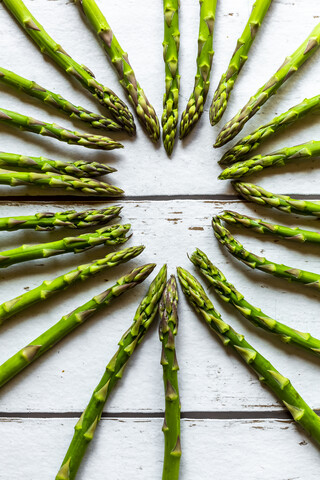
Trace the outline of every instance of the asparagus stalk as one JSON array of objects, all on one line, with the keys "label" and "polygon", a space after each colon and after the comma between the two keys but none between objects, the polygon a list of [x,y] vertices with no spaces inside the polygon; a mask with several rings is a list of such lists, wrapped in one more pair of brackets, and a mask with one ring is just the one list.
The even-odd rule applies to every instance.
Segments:
[{"label": "asparagus stalk", "polygon": [[197,72],[195,78],[194,89],[188,101],[186,108],[182,114],[180,124],[180,139],[186,137],[193,128],[202,115],[208,92],[210,84],[210,76],[214,52],[213,49],[213,33],[217,0],[199,0],[200,6],[200,17],[198,43],[197,68]]},{"label": "asparagus stalk", "polygon": [[0,388],[19,373],[26,367],[35,361],[47,351],[55,345],[67,335],[87,320],[95,313],[111,303],[113,299],[118,297],[140,283],[151,273],[156,264],[149,264],[137,268],[121,278],[111,287],[107,290],[97,295],[74,311],[63,317],[54,325],[30,343],[20,350],[0,366]]},{"label": "asparagus stalk", "polygon": [[220,121],[227,107],[227,104],[235,83],[241,70],[248,58],[249,51],[272,1],[273,0],[256,0],[253,5],[251,13],[245,28],[237,42],[235,50],[232,56],[226,72],[222,76],[216,91],[215,91],[209,113],[211,125],[214,125]]},{"label": "asparagus stalk", "polygon": [[320,340],[312,336],[308,333],[298,331],[270,317],[256,307],[247,302],[243,295],[230,283],[227,280],[221,271],[215,266],[211,262],[206,255],[201,250],[197,249],[190,258],[192,262],[199,270],[209,282],[222,300],[232,305],[247,319],[255,326],[263,329],[269,332],[279,336],[284,343],[289,343],[303,348],[312,354],[320,355]]},{"label": "asparagus stalk", "polygon": [[213,217],[212,224],[216,237],[220,243],[226,247],[233,256],[252,269],[257,269],[274,276],[284,278],[289,281],[299,282],[311,287],[318,289],[320,288],[320,275],[307,271],[272,262],[265,258],[248,251],[243,247],[241,243],[236,240],[226,228],[221,225],[218,217]]},{"label": "asparagus stalk", "polygon": [[255,150],[267,139],[271,137],[279,131],[296,123],[298,120],[303,118],[310,113],[319,113],[320,105],[320,94],[310,99],[305,99],[300,103],[287,111],[274,118],[269,122],[261,126],[240,140],[224,154],[219,163],[223,165],[233,164],[246,155]]},{"label": "asparagus stalk", "polygon": [[13,187],[18,186],[25,186],[27,185],[38,186],[42,188],[64,188],[65,190],[78,193],[80,191],[88,195],[113,196],[119,196],[125,192],[121,189],[113,185],[90,178],[78,178],[68,175],[59,175],[49,172],[44,173],[28,172],[13,172],[0,169],[0,185],[8,185]]},{"label": "asparagus stalk", "polygon": [[108,364],[102,377],[98,385],[94,390],[90,400],[75,427],[75,431],[69,447],[60,469],[55,480],[73,480],[76,476],[78,470],[89,443],[93,438],[97,426],[100,419],[105,404],[110,394],[117,382],[122,376],[125,368],[129,360],[135,349],[143,339],[157,313],[158,304],[166,282],[166,267],[165,264],[151,284],[146,295],[141,302],[137,310],[132,324],[119,341],[119,348]]},{"label": "asparagus stalk", "polygon": [[27,94],[32,97],[36,98],[44,103],[49,105],[63,113],[72,119],[76,119],[90,124],[94,128],[103,128],[109,131],[117,131],[121,130],[121,126],[114,121],[100,114],[92,112],[81,106],[76,106],[61,96],[39,85],[34,81],[24,78],[9,70],[0,67],[0,82],[1,82]]},{"label": "asparagus stalk", "polygon": [[63,48],[50,37],[43,27],[30,12],[24,4],[22,0],[2,0],[7,8],[13,15],[21,26],[37,45],[42,53],[47,55],[67,73],[75,79],[99,101],[113,116],[117,123],[121,126],[131,135],[135,135],[135,126],[133,118],[127,107],[113,91],[99,83],[95,78],[92,72],[85,66],[79,64],[71,58]]},{"label": "asparagus stalk", "polygon": [[0,121],[4,124],[18,128],[21,130],[26,131],[53,138],[70,144],[82,146],[93,149],[110,150],[118,148],[123,148],[123,145],[109,138],[98,135],[93,135],[69,130],[56,124],[47,123],[19,113],[0,108]]},{"label": "asparagus stalk", "polygon": [[178,106],[180,82],[180,78],[178,65],[178,61],[180,41],[179,20],[179,0],[163,0],[164,20],[164,31],[163,54],[165,65],[165,92],[163,100],[163,112],[162,116],[163,138],[163,143],[168,155],[171,155],[175,140],[178,121]]},{"label": "asparagus stalk", "polygon": [[227,143],[239,133],[247,122],[261,107],[272,95],[276,93],[283,83],[297,71],[305,62],[309,58],[317,51],[320,43],[320,22],[306,39],[292,55],[286,58],[284,62],[275,74],[250,98],[248,102],[223,128],[216,140],[215,147],[219,147]]},{"label": "asparagus stalk", "polygon": [[222,319],[220,315],[215,309],[200,283],[188,272],[180,267],[178,270],[178,276],[183,290],[189,302],[197,312],[199,312],[209,327],[215,332],[222,342],[224,346],[230,345],[236,352],[258,376],[259,381],[270,389],[289,411],[293,418],[316,442],[320,443],[320,420],[318,416],[308,405],[302,398],[292,385],[289,379],[285,377],[264,357],[251,345],[245,340],[244,336],[238,333]]},{"label": "asparagus stalk", "polygon": [[229,211],[225,211],[219,215],[219,219],[223,220],[232,225],[239,225],[251,229],[260,234],[269,234],[289,240],[301,243],[307,242],[316,243],[320,243],[320,233],[315,232],[298,228],[291,228],[286,226],[278,225],[259,219],[243,215],[236,212]]},{"label": "asparagus stalk", "polygon": [[241,178],[243,176],[248,176],[270,167],[282,167],[294,160],[303,160],[311,158],[316,158],[320,156],[320,141],[311,141],[296,146],[283,148],[266,155],[257,155],[247,160],[238,162],[228,167],[219,175],[219,179]]},{"label": "asparagus stalk", "polygon": [[118,265],[138,256],[144,249],[143,245],[138,247],[132,247],[111,253],[102,258],[86,264],[79,266],[75,269],[49,281],[45,281],[39,286],[19,296],[7,301],[0,305],[0,324],[7,320],[18,313],[25,310],[33,305],[43,301],[59,292],[68,288],[80,280],[85,281],[101,271]]},{"label": "asparagus stalk", "polygon": [[74,162],[61,162],[63,161],[49,159],[45,157],[33,157],[10,153],[0,152],[0,167],[6,169],[34,171],[49,172],[56,174],[64,174],[76,177],[95,177],[118,171],[116,169],[107,165],[96,162],[89,162],[82,160]]},{"label": "asparagus stalk", "polygon": [[91,209],[79,212],[74,210],[53,213],[49,212],[43,212],[28,216],[8,217],[0,217],[0,231],[9,231],[25,229],[32,229],[40,231],[44,231],[53,230],[57,227],[64,227],[73,229],[86,228],[107,223],[119,215],[123,207],[111,206],[100,210]]},{"label": "asparagus stalk", "polygon": [[72,252],[76,254],[90,249],[98,245],[115,245],[124,243],[129,239],[125,235],[130,229],[130,224],[124,225],[115,225],[104,227],[92,233],[83,234],[76,237],[66,237],[61,240],[33,245],[26,245],[10,250],[0,252],[0,268],[5,268],[11,265],[28,261],[41,258],[46,258]]},{"label": "asparagus stalk", "polygon": [[159,306],[160,316],[159,335],[162,346],[161,364],[163,367],[163,376],[165,395],[165,416],[162,430],[164,434],[165,444],[163,470],[162,480],[178,480],[179,474],[181,452],[180,435],[180,403],[177,372],[179,368],[176,356],[175,343],[175,339],[178,329],[178,316],[177,312],[178,302],[178,297],[177,286],[175,276],[172,275],[169,280],[163,293]]},{"label": "asparagus stalk", "polygon": [[77,0],[78,3],[93,29],[96,33],[107,55],[114,67],[118,75],[120,83],[125,90],[132,105],[143,127],[146,131],[152,141],[157,142],[160,135],[160,131],[159,122],[155,110],[149,102],[144,92],[136,78],[135,74],[128,58],[128,54],[121,47],[115,35],[103,14],[94,0]]},{"label": "asparagus stalk", "polygon": [[107,165],[96,162],[89,162],[82,160],[71,162],[61,162],[63,161],[49,159],[45,157],[34,157],[4,152],[0,152],[0,167],[6,169],[18,171],[22,170],[42,172],[48,172],[60,175],[62,174],[70,175],[76,177],[97,177],[106,174],[112,173],[117,171],[116,169]]},{"label": "asparagus stalk", "polygon": [[276,208],[284,212],[302,215],[309,215],[317,217],[320,217],[320,202],[316,201],[308,201],[291,198],[285,195],[278,195],[267,191],[261,187],[253,184],[240,182],[233,182],[233,186],[238,193],[247,200],[261,205]]}]

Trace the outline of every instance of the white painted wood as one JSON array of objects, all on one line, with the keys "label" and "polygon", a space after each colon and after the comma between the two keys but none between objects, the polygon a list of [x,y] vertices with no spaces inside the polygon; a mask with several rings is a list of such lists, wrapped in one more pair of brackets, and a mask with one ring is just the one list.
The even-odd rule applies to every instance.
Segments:
[{"label": "white painted wood", "polygon": [[[181,479],[188,480],[207,478],[241,480],[261,478],[263,480],[281,480],[285,479],[312,480],[317,478],[320,465],[318,450],[312,442],[289,421],[269,420],[210,420],[183,420],[181,427],[182,440]],[[161,478],[163,448],[162,419],[122,419],[102,419],[77,476],[78,480],[101,480],[107,477],[111,480],[119,480],[127,477],[133,480]],[[35,480],[52,480],[58,470],[72,436],[76,419],[62,419],[8,419],[0,423],[0,443],[3,456],[0,478],[16,480],[23,478]],[[17,470],[17,451],[20,459]]]},{"label": "white painted wood", "polygon": [[[213,236],[210,224],[211,216],[226,208],[253,214],[246,204],[238,202],[176,201],[172,202],[125,202],[122,220],[131,222],[133,234],[130,245],[145,244],[147,248],[140,258],[128,265],[103,273],[97,278],[69,290],[10,321],[2,328],[0,340],[0,359],[1,363],[55,322],[64,314],[83,303],[108,286],[122,273],[142,262],[157,262],[157,269],[167,261],[169,273],[173,273],[178,264],[195,272],[186,255],[192,253],[194,246],[203,249],[253,305],[259,306],[268,314],[302,331],[309,331],[320,339],[320,325],[318,320],[319,292],[253,271],[235,260],[221,248]],[[82,411],[103,372],[105,365],[116,349],[116,344],[131,322],[136,308],[147,287],[147,281],[94,318],[2,389],[1,410],[6,412],[35,411],[49,412]],[[180,293],[180,329],[177,341],[179,361],[181,369],[180,380],[183,411],[234,411],[279,409],[279,404],[270,392],[263,389],[256,378],[230,350],[226,351],[203,323],[194,314]],[[230,306],[224,305],[212,292],[212,299],[225,318],[240,332],[247,334],[248,339],[268,357],[281,372],[289,377],[305,399],[315,408],[319,408],[319,359],[288,345],[284,346],[275,338],[249,325]],[[110,412],[129,411],[156,412],[163,409],[160,357],[160,345],[155,327],[139,350],[135,354],[120,386],[111,397],[107,407]],[[25,287],[33,288],[46,278],[52,278],[86,261],[103,255],[105,250],[100,247],[84,254],[63,256],[14,266],[0,271],[3,288],[0,299],[4,301],[22,292]],[[236,238],[243,239],[244,245],[255,252],[288,265],[320,272],[318,247],[288,244],[266,237],[262,239],[239,230]],[[55,233],[27,232],[0,233],[0,249],[17,246],[22,242],[37,242],[71,233],[61,230]],[[55,205],[34,206],[13,204],[0,208],[0,214],[31,213],[34,209],[55,210]],[[257,213],[267,219],[284,221],[285,215],[272,215],[271,211],[260,209]],[[317,222],[310,220],[309,224],[316,226]]]},{"label": "white painted wood", "polygon": [[[138,136],[134,140],[120,134],[126,149],[114,153],[96,152],[26,133],[19,133],[1,125],[1,150],[34,155],[43,155],[54,158],[74,160],[80,158],[106,161],[117,167],[120,172],[108,177],[111,181],[124,188],[127,195],[174,194],[207,194],[232,193],[232,187],[226,182],[216,182],[220,169],[216,163],[223,150],[212,150],[212,144],[220,128],[277,69],[286,55],[290,54],[302,42],[319,20],[318,0],[274,1],[254,44],[249,59],[240,76],[221,124],[212,129],[208,121],[208,111],[213,92],[227,64],[250,11],[252,0],[225,0],[218,5],[214,39],[215,53],[211,88],[205,113],[194,133],[184,143],[178,142],[171,159],[167,159],[162,144],[154,147],[138,125]],[[162,3],[128,0],[114,2],[109,7],[98,1],[121,43],[127,49],[138,78],[160,118],[162,111],[162,99],[164,88],[164,71],[162,55]],[[27,5],[52,35],[78,62],[87,64],[95,73],[97,78],[125,98],[116,78],[93,34],[83,22],[75,4],[61,0],[46,2],[39,0],[26,0]],[[41,54],[0,4],[0,12],[2,53],[2,65],[28,77],[32,77],[45,86],[64,95],[76,103],[96,109],[100,108],[81,87],[72,82],[49,61],[44,62]],[[320,67],[319,51],[261,110],[249,123],[243,133],[247,132],[308,96],[319,94],[318,82]],[[180,112],[184,109],[193,85],[197,39],[199,6],[196,0],[183,0],[181,11],[181,79]],[[258,183],[282,193],[289,192],[318,194],[320,174],[317,161],[310,161],[277,170],[271,177],[266,173],[257,178]],[[38,102],[22,95],[17,97],[11,89],[1,86],[1,106],[30,114],[41,119],[50,119],[71,128],[71,122],[48,107],[44,110]],[[262,148],[264,152],[278,147],[293,145],[312,139],[318,139],[320,117],[315,116],[306,121],[300,122],[299,127],[290,129]],[[27,189],[0,187],[0,194],[16,195],[25,193]],[[78,130],[85,127],[82,123],[75,125]],[[38,190],[31,189],[28,193],[38,194]]]}]

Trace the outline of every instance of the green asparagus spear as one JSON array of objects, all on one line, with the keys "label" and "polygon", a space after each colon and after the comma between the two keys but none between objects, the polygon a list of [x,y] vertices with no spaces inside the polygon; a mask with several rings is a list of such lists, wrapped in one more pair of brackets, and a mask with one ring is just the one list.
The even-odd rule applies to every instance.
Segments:
[{"label": "green asparagus spear", "polygon": [[77,2],[96,33],[106,53],[113,65],[118,75],[120,83],[125,90],[131,103],[133,106],[144,129],[145,129],[152,141],[157,142],[160,135],[160,131],[159,122],[155,110],[149,102],[143,90],[139,84],[128,58],[128,54],[121,47],[115,35],[103,14],[94,0],[77,0]]},{"label": "green asparagus spear", "polygon": [[163,138],[163,143],[168,155],[171,155],[175,140],[178,121],[178,106],[180,82],[178,63],[180,41],[179,20],[179,0],[163,0],[164,20],[164,31],[163,54],[165,65],[165,92],[163,100],[163,112],[162,116]]},{"label": "green asparagus spear", "polygon": [[320,443],[320,420],[318,416],[306,403],[292,385],[289,379],[285,377],[275,369],[271,363],[265,358],[251,345],[245,340],[244,336],[236,332],[231,326],[224,322],[220,315],[215,309],[200,283],[188,272],[180,267],[178,270],[178,276],[183,290],[188,300],[195,310],[200,313],[209,327],[215,332],[222,342],[224,346],[230,345],[236,352],[258,376],[259,381],[264,385],[268,386],[271,390],[289,411],[295,421],[301,425],[306,431],[316,442]]},{"label": "green asparagus spear", "polygon": [[303,100],[302,102],[276,117],[269,122],[261,126],[240,140],[224,154],[219,163],[223,165],[233,164],[238,161],[257,148],[267,139],[271,137],[279,131],[287,127],[292,125],[305,116],[310,113],[319,113],[320,107],[320,94],[312,98]]},{"label": "green asparagus spear", "polygon": [[210,84],[210,76],[214,52],[212,48],[213,44],[213,33],[217,0],[199,0],[200,4],[200,17],[198,43],[197,68],[197,72],[195,78],[194,89],[189,99],[185,110],[182,114],[180,124],[180,139],[186,137],[193,128],[202,115],[208,92]]},{"label": "green asparagus spear", "polygon": [[294,160],[303,160],[313,158],[318,158],[320,155],[320,141],[311,141],[296,146],[283,148],[266,155],[257,155],[247,160],[238,162],[228,167],[219,175],[219,179],[241,178],[243,176],[248,176],[261,171],[262,170],[269,167],[282,167]]},{"label": "green asparagus spear", "polygon": [[256,0],[253,6],[250,16],[243,32],[238,41],[227,70],[222,76],[216,91],[215,91],[209,114],[211,125],[214,125],[220,121],[227,107],[227,104],[235,83],[242,68],[248,58],[249,51],[259,29],[272,1],[273,0]]},{"label": "green asparagus spear", "polygon": [[278,225],[259,219],[243,215],[236,212],[229,211],[225,211],[217,217],[225,221],[230,224],[243,226],[247,228],[252,229],[256,232],[263,234],[269,234],[297,242],[302,243],[307,242],[316,243],[320,243],[320,233],[302,229],[300,228],[291,228],[286,226]]},{"label": "green asparagus spear", "polygon": [[45,157],[33,157],[10,153],[0,152],[0,168],[11,169],[16,171],[23,170],[27,170],[45,172],[49,172],[60,175],[63,174],[70,175],[76,177],[95,177],[118,171],[116,169],[107,165],[96,162],[89,162],[82,160],[71,162],[65,162],[49,159]]},{"label": "green asparagus spear", "polygon": [[42,355],[75,329],[86,321],[95,313],[111,303],[113,299],[118,297],[140,283],[151,273],[156,264],[149,264],[137,268],[121,278],[111,287],[107,290],[97,295],[74,311],[63,317],[54,325],[30,343],[15,354],[0,366],[0,387],[1,387]]},{"label": "green asparagus spear", "polygon": [[56,480],[74,480],[89,443],[93,438],[97,426],[100,419],[105,404],[110,394],[117,382],[122,376],[125,368],[129,360],[135,349],[143,339],[157,313],[158,304],[166,282],[166,266],[163,266],[157,276],[151,284],[146,295],[141,302],[137,310],[132,324],[119,341],[119,348],[108,364],[102,377],[99,383],[95,389],[87,406],[81,416],[75,427],[75,432],[61,467],[56,477]]},{"label": "green asparagus spear", "polygon": [[88,195],[113,196],[118,196],[124,193],[124,191],[118,187],[90,178],[78,178],[68,175],[59,175],[49,172],[44,173],[28,172],[13,172],[0,169],[0,185],[8,185],[13,187],[18,186],[34,185],[43,188],[64,188],[65,190],[78,193],[80,191]]},{"label": "green asparagus spear", "polygon": [[241,131],[245,124],[261,107],[272,95],[276,93],[283,83],[297,71],[305,62],[309,58],[317,51],[320,43],[320,22],[307,38],[291,56],[287,57],[282,65],[274,75],[257,91],[255,95],[250,98],[248,102],[223,128],[216,140],[215,147],[219,147],[227,143]]},{"label": "green asparagus spear", "polygon": [[55,108],[63,113],[70,118],[80,120],[89,124],[95,128],[103,128],[109,131],[117,131],[121,130],[121,126],[114,121],[100,114],[92,112],[81,106],[76,106],[61,96],[50,91],[39,85],[34,81],[24,78],[9,70],[0,67],[0,82],[1,82],[27,94]]},{"label": "green asparagus spear", "polygon": [[119,216],[122,207],[115,206],[111,206],[100,210],[91,209],[84,211],[77,211],[73,210],[53,213],[49,212],[43,212],[28,216],[8,217],[0,217],[0,231],[8,231],[24,229],[32,229],[40,231],[44,231],[53,230],[57,227],[63,227],[75,229],[86,228],[107,223],[111,220]]},{"label": "green asparagus spear", "polygon": [[159,306],[160,316],[159,335],[162,346],[161,364],[163,367],[163,377],[165,393],[165,416],[162,430],[163,430],[165,442],[164,459],[162,480],[178,480],[179,474],[181,452],[180,435],[180,403],[177,372],[179,368],[176,356],[175,343],[175,338],[178,328],[178,316],[177,312],[178,300],[177,286],[175,276],[172,275],[169,280],[163,293]]},{"label": "green asparagus spear", "polygon": [[227,280],[221,271],[215,266],[211,262],[205,254],[201,250],[197,249],[190,258],[192,262],[210,283],[216,292],[222,300],[233,305],[239,312],[255,326],[263,329],[271,333],[278,335],[284,343],[291,343],[305,349],[313,354],[320,355],[320,340],[312,336],[308,333],[298,331],[284,324],[279,322],[262,312],[260,308],[255,307],[246,301],[243,295],[230,283]]},{"label": "green asparagus spear", "polygon": [[278,195],[267,191],[261,187],[253,184],[240,182],[232,182],[233,186],[238,193],[247,200],[264,206],[272,207],[287,213],[292,213],[302,215],[309,215],[317,217],[320,217],[320,201],[308,201],[291,198],[285,195]]},{"label": "green asparagus spear", "polygon": [[286,280],[298,282],[317,289],[320,289],[320,275],[310,272],[280,264],[270,261],[263,257],[261,257],[244,249],[241,243],[236,240],[226,228],[221,225],[218,217],[213,217],[212,224],[216,237],[220,243],[226,247],[233,256],[252,269],[257,269],[269,274],[279,277],[285,278]]},{"label": "green asparagus spear", "polygon": [[69,252],[78,253],[88,250],[98,245],[115,245],[124,243],[129,239],[125,235],[130,229],[130,224],[124,225],[116,225],[108,226],[98,230],[93,233],[88,233],[80,235],[76,237],[66,237],[61,240],[33,245],[26,245],[10,250],[0,252],[0,268],[5,268],[11,265],[28,261],[41,258],[47,258],[53,256],[61,255]]},{"label": "green asparagus spear", "polygon": [[144,249],[143,245],[138,247],[132,247],[111,253],[102,258],[87,264],[79,266],[75,269],[49,281],[45,281],[39,286],[19,296],[7,301],[0,305],[0,324],[7,320],[18,313],[25,310],[33,305],[43,301],[59,292],[68,288],[80,280],[85,281],[101,271],[118,265],[138,256]]},{"label": "green asparagus spear", "polygon": [[93,149],[110,150],[118,148],[123,148],[123,145],[109,138],[98,135],[93,135],[69,130],[56,124],[52,124],[23,115],[19,113],[0,108],[0,121],[6,125],[15,127],[21,130],[26,131],[53,138],[70,144],[82,146]]},{"label": "green asparagus spear", "polygon": [[106,107],[113,116],[118,124],[120,125],[131,135],[135,135],[135,126],[133,118],[127,107],[112,90],[97,82],[92,72],[85,66],[79,64],[70,57],[65,50],[50,37],[39,22],[34,17],[24,4],[22,0],[2,0],[7,8],[12,14],[37,45],[42,53],[47,55],[63,69],[68,74],[74,78],[99,101],[102,105]]}]

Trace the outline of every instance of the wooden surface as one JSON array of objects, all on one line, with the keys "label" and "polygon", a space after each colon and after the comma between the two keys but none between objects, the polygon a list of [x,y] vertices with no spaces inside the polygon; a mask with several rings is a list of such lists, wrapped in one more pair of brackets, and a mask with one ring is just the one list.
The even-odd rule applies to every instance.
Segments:
[{"label": "wooden surface", "polygon": [[[0,364],[68,312],[103,290],[126,271],[141,263],[157,262],[157,271],[165,261],[171,274],[178,264],[196,273],[187,256],[196,247],[201,248],[247,298],[266,313],[291,326],[320,338],[319,292],[250,270],[233,259],[214,239],[210,223],[211,217],[225,208],[254,215],[280,223],[318,230],[320,221],[293,217],[239,201],[228,182],[217,182],[219,152],[211,147],[220,127],[211,128],[208,121],[209,102],[195,132],[184,142],[177,142],[172,158],[168,160],[161,145],[153,146],[138,126],[138,137],[130,141],[123,135],[115,136],[124,142],[124,151],[111,153],[96,152],[0,126],[2,151],[73,160],[80,158],[106,161],[120,170],[108,178],[126,190],[126,197],[119,202],[123,207],[123,222],[131,222],[133,235],[127,245],[147,245],[144,253],[129,264],[107,271],[9,320],[1,332]],[[180,388],[182,407],[182,447],[181,480],[223,479],[252,480],[308,480],[319,477],[319,448],[291,420],[277,400],[230,350],[226,350],[191,310],[181,292],[179,305],[180,323],[177,345],[180,368]],[[136,307],[151,280],[147,280],[80,328],[2,389],[0,415],[1,480],[53,480],[71,439],[74,425],[89,399],[122,334],[131,323]],[[145,342],[135,354],[117,389],[113,393],[78,476],[79,480],[155,479],[161,477],[163,442],[161,428],[164,404],[160,360],[161,348],[155,324]],[[223,121],[228,120],[304,39],[320,18],[318,0],[274,0],[238,82]],[[162,36],[162,2],[114,1],[109,7],[99,2],[123,46],[129,49],[130,58],[139,80],[160,116],[163,89]],[[52,35],[77,60],[93,69],[97,78],[123,96],[114,74],[92,33],[84,24],[73,2],[26,0],[27,5]],[[212,291],[211,297],[221,314],[284,374],[313,408],[320,410],[319,360],[251,326],[229,306],[222,303]],[[99,111],[99,106],[41,55],[0,3],[2,66],[24,75],[82,105]],[[0,301],[7,300],[92,259],[102,257],[108,249],[99,247],[84,254],[71,254],[0,270],[2,288]],[[251,8],[251,0],[223,0],[218,4],[214,42],[215,54],[210,100],[220,75],[224,71]],[[40,211],[60,211],[74,207],[78,210],[106,204],[76,197],[72,202],[57,198],[58,191],[0,187],[0,216],[25,215]],[[294,244],[234,229],[237,236],[249,250],[284,264],[320,273],[319,247]],[[320,67],[318,52],[247,125],[245,133],[303,99],[319,93],[318,79]],[[315,160],[266,173],[251,179],[275,192],[319,197],[320,171]],[[193,86],[198,18],[198,1],[183,0],[181,11],[181,112]],[[1,106],[72,127],[69,120],[23,95],[18,96],[8,87],[1,86]],[[314,116],[265,145],[261,152],[318,138],[320,117]],[[0,250],[70,235],[70,231],[61,229],[54,232],[0,232]],[[51,201],[40,196],[53,194]],[[84,126],[78,123],[73,126],[80,130]]]}]

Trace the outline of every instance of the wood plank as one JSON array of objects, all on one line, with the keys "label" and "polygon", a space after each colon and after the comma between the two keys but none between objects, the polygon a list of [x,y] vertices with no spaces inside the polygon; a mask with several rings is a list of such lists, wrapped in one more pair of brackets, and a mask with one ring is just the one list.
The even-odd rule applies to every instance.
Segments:
[{"label": "wood plank", "polygon": [[[184,480],[205,478],[246,480],[250,479],[273,480],[312,480],[318,478],[320,463],[318,451],[314,444],[290,422],[273,420],[183,420],[181,429],[182,439],[181,476]],[[109,480],[119,480],[126,476],[133,480],[140,479],[161,478],[163,452],[162,419],[113,419],[102,419],[77,476],[78,480],[101,480],[106,478],[106,472]],[[2,454],[0,477],[13,479],[24,478],[35,480],[51,480],[56,474],[72,436],[75,419],[8,419],[0,422],[0,442]],[[21,460],[17,472],[17,451]]]},{"label": "wood plank", "polygon": [[[138,126],[138,138],[130,139],[123,135],[114,136],[124,141],[125,149],[113,153],[99,152],[65,144],[1,126],[1,150],[60,159],[76,160],[80,158],[103,161],[118,168],[119,172],[108,177],[110,181],[124,188],[127,195],[198,194],[233,194],[230,183],[215,180],[221,169],[216,163],[225,149],[213,150],[212,145],[221,127],[274,72],[283,61],[306,37],[318,21],[318,0],[309,0],[307,9],[304,1],[289,2],[284,0],[274,2],[252,49],[249,60],[243,69],[223,121],[213,129],[208,123],[209,103],[219,79],[227,64],[251,7],[252,0],[225,0],[218,5],[214,39],[215,53],[211,88],[205,112],[195,132],[184,143],[178,141],[172,159],[168,159],[161,145],[153,146]],[[146,6],[145,1],[127,0],[124,9],[122,2],[114,2],[109,9],[99,2],[121,42],[127,49],[139,80],[160,117],[164,87],[164,71],[162,55],[162,43],[163,31],[161,2],[153,2]],[[41,0],[25,1],[56,40],[81,63],[87,64],[95,72],[96,77],[124,98],[116,78],[94,36],[83,22],[74,3],[57,0],[45,3]],[[1,44],[6,46],[2,52],[2,65],[24,75],[80,104],[96,110],[100,108],[81,88],[72,82],[49,61],[44,61],[37,49],[8,14],[3,5],[0,4]],[[254,128],[308,96],[319,94],[318,83],[313,80],[320,75],[319,51],[249,123],[243,133],[249,132]],[[294,164],[284,170],[278,169],[272,174],[257,175],[253,180],[280,193],[319,194],[320,171],[317,160]],[[185,0],[181,9],[181,80],[180,113],[184,109],[194,82],[198,21],[198,1]],[[37,102],[1,86],[1,105],[6,108],[23,112],[42,119],[50,119],[71,128],[72,123],[48,107],[44,109]],[[318,137],[320,116],[312,116],[265,146],[262,151],[270,151],[277,147],[293,145]],[[48,194],[48,190],[0,187],[0,195]],[[78,123],[73,126],[81,131],[83,125]],[[58,190],[52,193],[61,194]]]},{"label": "wood plank", "polygon": [[[198,247],[205,251],[252,304],[262,308],[268,314],[302,331],[309,331],[320,339],[319,308],[319,292],[256,272],[241,264],[220,248],[213,236],[210,224],[211,216],[226,208],[248,213],[281,223],[294,224],[317,229],[317,220],[297,219],[265,209],[253,209],[241,202],[180,201],[168,202],[124,202],[123,221],[132,223],[133,236],[128,245],[145,244],[147,248],[140,258],[113,271],[104,272],[100,276],[59,295],[11,320],[1,330],[0,364],[55,322],[62,316],[107,287],[124,272],[143,262],[156,262],[158,270],[163,263],[167,262],[169,273],[173,273],[178,265],[194,270],[186,255]],[[5,387],[2,391],[1,412],[80,412],[84,408],[108,361],[116,349],[116,343],[131,322],[136,308],[149,283],[148,281],[91,320]],[[180,329],[177,341],[180,367],[180,380],[183,411],[268,411],[282,408],[268,390],[262,388],[254,375],[234,355],[230,350],[226,351],[191,310],[181,292],[180,297]],[[162,373],[160,365],[160,344],[155,327],[132,360],[121,384],[109,401],[108,412],[158,412],[163,410]],[[302,351],[281,343],[273,337],[252,327],[230,307],[221,303],[212,292],[213,302],[228,321],[274,363],[275,367],[290,378],[295,386],[312,407],[319,408],[319,360]],[[84,254],[63,256],[14,266],[0,271],[2,289],[0,301],[4,301],[78,265],[105,254],[105,249],[99,247]],[[245,246],[257,253],[288,265],[320,272],[318,246],[295,245],[268,238],[260,238],[238,230],[237,238],[242,239]],[[0,250],[24,244],[70,235],[70,231],[60,230],[55,232],[2,232],[0,236]],[[0,206],[0,215],[11,215],[68,208],[72,205],[31,205],[9,204]],[[77,210],[88,206],[78,203]]]}]

